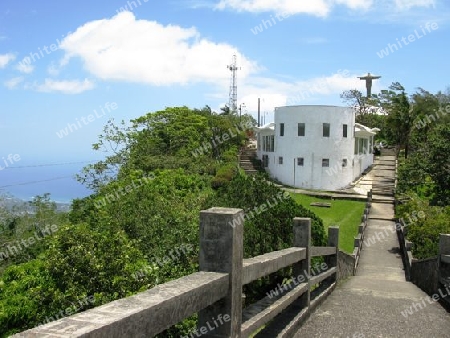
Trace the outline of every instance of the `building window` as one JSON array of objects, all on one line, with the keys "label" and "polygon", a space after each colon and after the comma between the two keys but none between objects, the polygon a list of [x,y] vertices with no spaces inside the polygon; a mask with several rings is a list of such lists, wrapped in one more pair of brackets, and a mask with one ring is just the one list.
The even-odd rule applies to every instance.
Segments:
[{"label": "building window", "polygon": [[359,144],[358,153],[360,154],[364,154],[365,152],[364,144],[364,140],[363,138],[359,138]]},{"label": "building window", "polygon": [[300,166],[304,166],[304,158],[299,158],[301,157],[297,158],[297,165]]},{"label": "building window", "polygon": [[347,124],[343,124],[343,137],[346,138],[347,138],[348,130],[348,126]]},{"label": "building window", "polygon": [[283,158],[281,155],[279,158],[279,164],[282,165],[283,163]]},{"label": "building window", "polygon": [[342,167],[347,167],[348,161],[347,159],[343,159],[342,162]]},{"label": "building window", "polygon": [[262,137],[263,141],[263,145],[262,150],[265,152],[274,152],[274,135],[270,135],[268,136],[264,136]]},{"label": "building window", "polygon": [[305,123],[298,123],[298,136],[305,136]]},{"label": "building window", "polygon": [[329,167],[329,159],[322,159],[322,167]]},{"label": "building window", "polygon": [[328,123],[323,123],[323,137],[329,137],[330,135],[330,124]]},{"label": "building window", "polygon": [[262,158],[262,164],[264,168],[267,167],[268,167],[269,163],[269,159],[268,155],[263,155]]},{"label": "building window", "polygon": [[284,136],[284,123],[280,123],[280,136]]}]

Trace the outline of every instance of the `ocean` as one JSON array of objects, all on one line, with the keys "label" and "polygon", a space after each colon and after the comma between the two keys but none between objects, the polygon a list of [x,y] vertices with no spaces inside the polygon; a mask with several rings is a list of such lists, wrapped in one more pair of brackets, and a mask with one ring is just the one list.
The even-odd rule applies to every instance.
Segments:
[{"label": "ocean", "polygon": [[51,200],[62,203],[71,203],[72,199],[85,197],[93,193],[77,181],[74,177],[87,163],[74,162],[76,163],[67,163],[61,164],[36,166],[16,165],[0,170],[0,195],[11,195],[16,198],[26,201],[30,201],[35,196],[50,193]]}]

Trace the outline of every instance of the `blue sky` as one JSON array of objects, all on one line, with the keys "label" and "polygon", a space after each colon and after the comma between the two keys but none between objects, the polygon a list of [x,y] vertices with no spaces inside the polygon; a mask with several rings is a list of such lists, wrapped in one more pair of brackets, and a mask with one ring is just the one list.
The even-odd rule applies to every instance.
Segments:
[{"label": "blue sky", "polygon": [[[450,4],[444,0],[224,0],[148,1],[142,0],[78,1],[61,1],[1,0],[0,8],[0,158],[19,153],[21,160],[9,165],[39,164],[95,160],[103,156],[90,149],[108,119],[127,120],[168,106],[185,105],[192,107],[210,106],[215,110],[228,101],[230,72],[227,68],[236,52],[238,61],[238,104],[245,103],[244,110],[256,116],[257,98],[262,99],[261,112],[267,112],[267,121],[271,120],[273,107],[288,104],[342,104],[339,94],[344,90],[355,88],[365,91],[364,83],[355,77],[370,72],[383,77],[374,83],[374,93],[394,81],[402,83],[410,94],[419,86],[432,92],[445,91],[450,79],[448,38],[449,34]],[[78,123],[78,130],[66,128],[67,135],[61,134],[61,130]]]}]

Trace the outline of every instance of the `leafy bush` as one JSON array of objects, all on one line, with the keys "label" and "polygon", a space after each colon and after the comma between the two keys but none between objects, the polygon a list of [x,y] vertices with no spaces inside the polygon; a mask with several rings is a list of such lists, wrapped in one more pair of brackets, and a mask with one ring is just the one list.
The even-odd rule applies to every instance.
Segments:
[{"label": "leafy bush", "polygon": [[[312,212],[299,205],[284,191],[267,181],[265,175],[248,176],[244,175],[238,175],[228,184],[218,191],[215,198],[209,201],[209,206],[217,206],[238,208],[242,208],[249,217],[246,217],[244,229],[244,252],[246,257],[251,257],[269,252],[286,248],[292,246],[293,240],[292,222],[294,217],[309,217],[312,221],[312,240],[313,244],[318,246],[326,244],[326,238],[322,220]],[[263,203],[268,208],[261,212]]]},{"label": "leafy bush", "polygon": [[0,337],[6,337],[11,334],[19,332],[36,325],[47,316],[51,316],[57,310],[54,304],[59,302],[53,299],[55,292],[51,292],[55,287],[55,283],[46,267],[44,261],[36,259],[29,262],[7,268],[0,279]]},{"label": "leafy bush", "polygon": [[[8,267],[3,274],[0,280],[0,335],[12,334],[58,318],[75,313],[77,308],[81,311],[116,299],[123,298],[155,284],[155,280],[149,275],[137,280],[132,277],[134,272],[146,266],[145,258],[121,230],[112,228],[108,231],[99,232],[91,229],[85,224],[62,226],[50,240],[50,248],[44,252],[36,259],[29,262]],[[79,307],[80,301],[83,306]]]},{"label": "leafy bush", "polygon": [[218,169],[218,170],[215,177],[213,178],[211,183],[213,188],[218,188],[223,186],[230,182],[237,173],[238,172],[236,164],[232,163],[231,163],[224,165]]},{"label": "leafy bush", "polygon": [[[312,213],[297,204],[279,189],[268,182],[266,176],[248,177],[237,174],[237,153],[247,137],[244,130],[238,131],[239,120],[236,116],[213,114],[208,106],[201,110],[192,110],[186,107],[176,107],[149,114],[132,121],[131,127],[119,127],[109,122],[94,149],[112,151],[105,160],[86,167],[78,179],[96,191],[94,195],[73,202],[68,225],[65,218],[54,218],[59,229],[44,246],[25,258],[34,260],[7,268],[0,278],[0,327],[2,334],[21,331],[43,322],[81,299],[92,296],[93,302],[86,305],[82,310],[105,303],[198,271],[198,242],[199,212],[211,206],[235,207],[244,209],[250,217],[245,220],[244,250],[246,258],[291,246],[293,241],[292,220],[295,216],[312,218],[313,244],[318,245],[326,243],[322,221]],[[254,299],[285,277],[286,271],[246,287],[247,299]],[[159,337],[178,337],[186,334],[195,324],[195,315],[163,333]],[[46,204],[45,197],[34,204],[41,207],[39,216],[53,217],[52,206]],[[255,208],[260,208],[264,203],[266,211],[258,213]],[[218,141],[215,147],[207,143],[213,139]]]},{"label": "leafy bush", "polygon": [[[292,226],[294,217],[311,217],[312,245],[322,246],[326,244],[326,238],[322,220],[313,213],[295,202],[288,193],[275,186],[266,180],[266,175],[249,176],[243,175],[237,175],[233,180],[219,189],[215,197],[209,201],[209,207],[221,207],[240,208],[244,210],[246,214],[244,225],[244,258],[249,258],[266,253],[291,247],[293,243],[293,231]],[[265,296],[265,293],[273,288],[291,275],[290,269],[283,270],[245,286],[246,302],[251,303]]]},{"label": "leafy bush", "polygon": [[397,216],[403,218],[407,226],[407,237],[413,244],[412,251],[414,258],[423,259],[433,257],[439,254],[439,235],[442,233],[450,233],[450,206],[444,207],[434,206],[430,206],[428,201],[420,198],[416,195],[410,194],[407,201],[397,207]]}]

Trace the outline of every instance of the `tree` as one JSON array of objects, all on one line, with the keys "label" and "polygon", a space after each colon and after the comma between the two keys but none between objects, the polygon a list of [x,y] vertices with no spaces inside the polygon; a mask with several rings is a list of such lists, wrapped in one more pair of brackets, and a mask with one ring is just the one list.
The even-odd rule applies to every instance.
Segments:
[{"label": "tree", "polygon": [[368,98],[362,94],[362,92],[356,89],[351,89],[353,90],[348,90],[341,93],[340,96],[344,103],[351,107],[355,109],[357,118],[359,116],[360,119],[364,119],[366,116],[370,116],[376,114],[379,112],[380,104],[377,95],[373,95],[372,97]]},{"label": "tree", "polygon": [[220,115],[231,115],[232,113],[230,108],[226,103],[225,106],[220,108],[221,112]]},{"label": "tree", "polygon": [[129,146],[131,142],[132,133],[130,129],[123,120],[117,125],[115,124],[114,119],[110,119],[105,126],[101,135],[99,135],[99,141],[93,144],[92,148],[97,151],[101,151],[108,154],[105,159],[93,164],[89,164],[82,169],[81,173],[76,175],[76,179],[90,189],[96,191],[101,187],[112,181],[117,175],[124,164],[127,163],[129,156]]},{"label": "tree", "polygon": [[395,82],[390,85],[389,90],[382,90],[380,96],[379,96],[382,108],[388,113],[386,120],[386,122],[388,129],[388,137],[396,146],[397,156],[403,147],[405,151],[405,158],[409,157],[408,156],[410,139],[410,135],[412,130],[415,117],[410,101],[406,94],[403,86],[399,82]]},{"label": "tree", "polygon": [[149,275],[137,280],[132,277],[133,273],[146,266],[146,262],[142,254],[126,236],[124,232],[116,228],[100,232],[89,228],[86,224],[74,225],[67,224],[62,226],[50,241],[50,247],[37,258],[28,262],[8,267],[0,278],[0,336],[5,337],[11,334],[25,330],[46,322],[61,318],[116,299],[123,298],[155,284],[156,280]]},{"label": "tree", "polygon": [[385,113],[381,107],[380,108],[380,103],[377,95],[374,95],[370,98],[365,97],[359,90],[353,89],[352,90],[344,91],[340,96],[344,103],[356,110],[356,122],[364,125],[371,128],[378,128],[381,130],[377,135],[378,139],[386,139],[385,120]]},{"label": "tree", "polygon": [[450,233],[450,206],[443,207],[430,205],[428,201],[413,193],[408,193],[406,201],[398,205],[396,212],[399,218],[403,218],[407,226],[407,238],[413,243],[412,250],[413,256],[418,259],[424,259],[437,256],[439,252],[439,240],[440,234]]},{"label": "tree", "polygon": [[450,136],[450,125],[446,124],[439,124],[432,132],[429,138],[427,156],[428,159],[427,164],[428,164],[427,171],[434,182],[435,194],[432,201],[433,204],[442,206],[450,204],[450,142],[449,144]]},{"label": "tree", "polygon": [[448,197],[450,190],[450,181],[449,183],[450,172],[448,163],[450,162],[448,140],[450,136],[448,124],[450,108],[449,99],[445,94],[439,93],[434,95],[423,89],[419,88],[417,92],[412,95],[412,108],[411,119],[415,117],[409,140],[412,152],[408,159],[401,163],[399,169],[398,192],[405,193],[412,191],[421,197],[430,200],[431,205],[447,205],[450,201]]},{"label": "tree", "polygon": [[427,143],[428,136],[429,132],[435,127],[435,123],[430,123],[436,119],[435,114],[439,109],[440,105],[438,96],[431,93],[419,87],[418,91],[411,96],[411,108],[413,111],[414,120],[413,127],[411,131],[411,140],[410,144],[413,150],[418,150],[423,147],[423,144]]},{"label": "tree", "polygon": [[[267,181],[266,175],[255,176],[237,175],[229,183],[222,186],[208,202],[207,207],[227,207],[243,209],[246,215],[244,219],[244,258],[249,258],[270,252],[287,248],[292,246],[293,240],[292,222],[294,217],[307,217],[311,218],[312,245],[321,246],[326,245],[326,237],[322,220],[312,212],[299,205],[284,191]],[[289,278],[292,274],[288,269],[272,274],[272,275],[265,279],[249,284],[244,287],[247,300],[251,303],[265,296],[265,292],[272,289],[285,278]]]},{"label": "tree", "polygon": [[5,201],[6,197],[0,196],[0,237],[11,235],[13,232],[14,234],[17,224],[17,217],[10,211],[6,205]]},{"label": "tree", "polygon": [[[246,123],[240,123],[238,118],[233,115],[218,115],[212,112],[208,106],[201,109],[190,109],[186,107],[171,107],[164,110],[151,113],[130,121],[129,127],[122,121],[121,125],[116,126],[113,121],[109,121],[99,139],[92,147],[96,150],[102,150],[109,153],[105,160],[85,167],[81,174],[77,176],[78,180],[95,191],[120,176],[126,176],[130,170],[141,170],[149,172],[159,169],[173,169],[182,168],[190,172],[214,175],[218,167],[217,161],[222,161],[226,153],[230,151],[236,154],[245,141],[246,137]],[[243,122],[249,122],[249,118],[245,117]]]},{"label": "tree", "polygon": [[368,97],[363,96],[362,92],[356,89],[353,89],[342,92],[340,95],[340,97],[343,101],[345,103],[349,106],[354,108],[356,111],[358,116],[359,115],[363,115],[371,113],[371,111],[369,103],[370,99],[366,98]]},{"label": "tree", "polygon": [[[237,175],[234,179],[218,191],[215,198],[209,201],[210,206],[217,206],[241,208],[253,217],[247,218],[245,222],[245,228],[244,253],[245,257],[252,257],[276,250],[284,249],[291,246],[293,241],[292,228],[292,219],[295,217],[308,217],[312,218],[312,231],[313,245],[321,246],[325,244],[325,232],[323,226],[322,220],[313,213],[299,205],[282,190],[274,185],[268,183],[265,175],[259,175],[255,176]],[[254,213],[255,208],[264,204],[267,206],[267,210],[258,214]]]},{"label": "tree", "polygon": [[[52,234],[51,227],[62,223],[67,220],[67,213],[58,212],[56,203],[51,200],[50,194],[46,193],[43,195],[34,196],[33,200],[4,215],[2,229],[4,230],[0,235],[0,245],[1,249],[6,255],[0,257],[0,266],[4,268],[10,265],[23,263],[34,259],[47,249],[48,245],[48,236]],[[14,249],[5,249],[11,244]],[[2,216],[0,211],[0,217]]]}]

